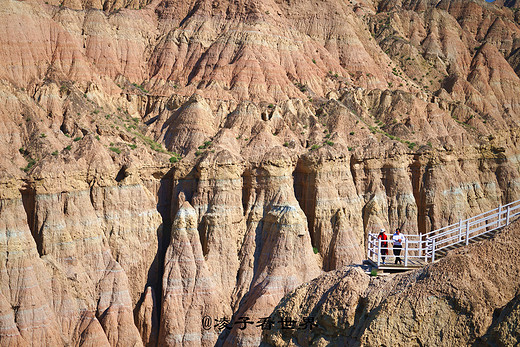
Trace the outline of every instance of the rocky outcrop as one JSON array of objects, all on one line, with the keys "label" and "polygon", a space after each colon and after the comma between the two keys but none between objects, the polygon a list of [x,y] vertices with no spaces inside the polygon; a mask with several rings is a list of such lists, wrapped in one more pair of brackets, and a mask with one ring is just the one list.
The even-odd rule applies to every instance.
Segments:
[{"label": "rocky outcrop", "polygon": [[319,253],[323,258],[323,270],[328,270],[342,267],[348,264],[360,262],[364,255],[364,234],[359,232],[363,227],[363,220],[362,211],[363,203],[362,198],[357,192],[350,168],[349,158],[339,156],[335,153],[322,151],[317,154],[301,159],[296,168],[294,178],[294,187],[297,198],[308,218],[309,229],[313,243]]},{"label": "rocky outcrop", "polygon": [[519,318],[519,308],[518,295],[504,307],[500,310],[500,314],[498,318],[494,317],[493,323],[488,330],[488,334],[476,341],[483,344],[485,343],[492,346],[495,345],[514,345],[519,343],[519,329],[518,324]]},{"label": "rocky outcrop", "polygon": [[[215,319],[227,318],[230,322],[241,317],[257,320],[269,313],[280,298],[295,287],[319,274],[319,258],[313,254],[305,216],[295,197],[292,184],[291,158],[275,149],[265,155],[264,160],[256,166],[246,169],[241,165],[238,157],[214,144],[215,153],[207,152],[193,176],[184,177],[176,182],[174,191],[181,192],[177,204],[179,208],[174,221],[172,233],[172,243],[180,237],[175,230],[190,230],[187,242],[195,249],[193,281],[197,282],[204,278],[206,296],[197,295],[196,289],[184,288],[183,295],[179,294],[174,298],[186,306],[205,299],[198,305],[202,308],[197,320],[193,319],[188,325],[200,330],[189,335],[198,336],[194,343],[215,343],[215,333],[201,330],[202,316],[207,315]],[[167,307],[184,307],[178,304],[173,306],[170,292],[166,291],[163,296],[163,319],[170,317],[179,325],[178,329],[164,328],[161,333],[164,338],[164,343],[173,345],[177,343],[167,336],[170,331],[180,331],[179,340],[188,324],[178,324],[178,314],[193,314],[198,310],[185,308],[175,314]],[[224,329],[220,338],[225,344],[258,345],[258,335],[254,328],[244,331],[231,323],[230,330]],[[185,274],[188,270],[174,273],[167,271],[163,281],[179,283],[181,274]],[[166,270],[171,266],[188,266],[167,253]],[[184,200],[184,192],[195,191],[190,198],[194,207]],[[171,249],[182,251],[183,247],[170,245]],[[189,225],[180,227],[176,223]]]},{"label": "rocky outcrop", "polygon": [[228,306],[222,305],[223,296],[220,288],[215,285],[212,274],[209,270],[204,258],[197,228],[196,212],[190,204],[186,201],[181,193],[180,207],[173,222],[171,243],[166,254],[163,284],[163,292],[161,304],[161,314],[160,333],[158,343],[164,346],[210,346],[214,345],[218,336],[213,329],[207,330],[202,329],[202,318],[206,316],[212,317],[229,316],[230,310]]},{"label": "rocky outcrop", "polygon": [[[0,253],[2,267],[0,272],[2,286],[0,296],[1,321],[2,331],[0,337],[3,345],[12,345],[29,346],[36,340],[48,345],[59,345],[63,343],[57,316],[51,307],[53,292],[51,285],[52,273],[47,271],[44,260],[39,258],[35,243],[27,224],[22,199],[3,199],[0,204],[0,227],[2,238]],[[91,338],[95,339],[95,334],[90,334]]]},{"label": "rocky outcrop", "polygon": [[[104,251],[100,237],[91,236],[65,234],[54,231],[54,235],[49,235],[51,227],[55,221],[53,214],[48,214],[42,231],[42,237],[47,243],[48,248],[42,249],[34,240],[25,217],[24,207],[31,202],[21,199],[2,200],[2,218],[5,242],[2,255],[5,266],[3,270],[2,309],[5,319],[3,323],[2,344],[32,345],[36,344],[49,345],[65,345],[75,343],[97,343],[101,345],[140,345],[140,337],[133,323],[132,310],[132,303],[126,276],[120,265],[110,257],[110,252]],[[71,214],[74,210],[74,204],[70,199],[67,205]],[[23,226],[17,225],[17,221],[25,222]],[[85,258],[85,248],[90,250]],[[105,253],[96,257],[96,252]]]},{"label": "rocky outcrop", "polygon": [[147,287],[142,301],[139,305],[139,310],[135,319],[136,325],[142,338],[143,344],[145,346],[156,346],[158,339],[159,322],[158,321],[159,313],[158,311],[159,307],[153,287]]},{"label": "rocky outcrop", "polygon": [[33,172],[33,178],[19,192],[15,179],[12,186],[6,186],[3,191],[1,212],[5,238],[2,264],[10,264],[1,273],[5,273],[2,306],[5,313],[7,334],[2,335],[1,343],[36,345],[94,344],[119,346],[142,345],[140,334],[134,323],[133,310],[147,283],[154,284],[157,280],[157,249],[162,227],[154,196],[150,193],[130,166],[117,172],[110,157],[94,137],[82,139],[82,147],[63,154],[64,165],[58,166],[56,156],[44,158]]},{"label": "rocky outcrop", "polygon": [[[241,263],[234,295],[241,300],[234,318],[248,317],[254,321],[267,316],[274,303],[298,285],[313,278],[319,274],[318,262],[313,253],[305,216],[295,198],[291,180],[291,160],[276,148],[267,153],[259,166],[252,169],[249,174],[246,201],[247,228],[239,255]],[[253,329],[242,329],[235,324],[227,337],[224,345],[236,345],[251,346],[259,343],[257,330]]]}]

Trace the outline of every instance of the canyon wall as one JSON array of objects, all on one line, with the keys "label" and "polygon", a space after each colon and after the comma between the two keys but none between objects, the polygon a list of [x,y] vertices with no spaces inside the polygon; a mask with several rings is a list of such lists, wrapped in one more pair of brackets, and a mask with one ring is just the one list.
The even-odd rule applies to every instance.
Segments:
[{"label": "canyon wall", "polygon": [[[258,323],[268,316],[286,294],[303,292],[317,276],[321,287],[346,280],[348,322],[357,317],[357,301],[371,281],[347,266],[360,263],[365,258],[367,233],[401,227],[405,233],[423,233],[520,198],[519,103],[520,22],[514,1],[493,5],[482,1],[326,1],[319,5],[309,1],[149,1],[0,1],[0,317],[0,345],[225,346],[259,346],[263,335]],[[510,303],[501,321],[482,323],[476,335],[501,341],[511,336],[509,322],[519,310],[510,294],[492,305]],[[352,335],[355,340],[376,343],[384,340],[359,333]],[[264,335],[264,342],[279,344],[289,335]],[[319,321],[324,326],[339,330],[335,317]]]}]

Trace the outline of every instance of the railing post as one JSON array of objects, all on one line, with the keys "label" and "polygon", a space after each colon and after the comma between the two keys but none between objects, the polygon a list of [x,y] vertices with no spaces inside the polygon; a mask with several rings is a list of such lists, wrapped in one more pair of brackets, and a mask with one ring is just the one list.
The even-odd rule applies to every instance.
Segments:
[{"label": "railing post", "polygon": [[368,236],[367,253],[367,259],[371,259],[372,254],[371,251],[371,236],[369,232]]},{"label": "railing post", "polygon": [[498,216],[497,227],[500,227],[501,225],[501,219],[502,205],[499,205],[498,212]]},{"label": "railing post", "polygon": [[462,219],[459,219],[459,241],[463,240],[462,239],[462,223],[463,225]]},{"label": "railing post", "polygon": [[469,224],[469,220],[467,220],[466,225],[466,229],[465,244],[468,245],[469,243],[469,231],[470,227]]},{"label": "railing post", "polygon": [[380,267],[381,257],[381,240],[382,239],[378,238],[377,260],[377,264],[378,268]]},{"label": "railing post", "polygon": [[405,257],[404,266],[407,267],[408,265],[408,240],[406,237],[405,242]]},{"label": "railing post", "polygon": [[432,263],[434,263],[435,259],[435,239],[433,239],[432,242]]},{"label": "railing post", "polygon": [[420,261],[420,259],[422,255],[422,233],[420,233],[419,236],[419,249],[418,258]]},{"label": "railing post", "polygon": [[506,222],[506,225],[509,225],[510,221],[510,206],[511,205],[507,206]]},{"label": "railing post", "polygon": [[424,260],[427,264],[428,254],[428,238],[426,238],[425,245],[426,243],[425,247],[424,256]]}]

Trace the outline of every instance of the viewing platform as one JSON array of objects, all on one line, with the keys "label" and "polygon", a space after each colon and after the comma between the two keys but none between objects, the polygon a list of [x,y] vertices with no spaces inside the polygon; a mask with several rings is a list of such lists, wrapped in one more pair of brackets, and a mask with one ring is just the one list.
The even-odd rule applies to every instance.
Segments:
[{"label": "viewing platform", "polygon": [[[392,245],[392,234],[386,234],[389,240],[382,240],[378,238],[379,233],[369,233],[367,241],[367,261],[375,270],[400,271],[406,271],[423,267],[429,263],[433,263],[446,255],[451,250],[492,237],[499,229],[509,224],[520,215],[520,199],[506,205],[502,205],[494,209],[430,232],[426,234],[404,234],[405,240],[402,246],[400,257],[403,264],[395,264],[395,258]],[[387,247],[382,247],[383,242],[387,242]],[[382,262],[385,256],[385,263]],[[384,251],[388,252],[384,255]]]}]

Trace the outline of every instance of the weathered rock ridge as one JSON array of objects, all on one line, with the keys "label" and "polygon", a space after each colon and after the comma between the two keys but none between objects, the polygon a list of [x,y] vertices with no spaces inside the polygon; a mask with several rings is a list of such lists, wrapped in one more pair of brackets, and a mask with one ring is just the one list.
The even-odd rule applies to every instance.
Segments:
[{"label": "weathered rock ridge", "polygon": [[[244,329],[234,322],[245,316],[255,323],[269,314],[286,294],[326,272],[361,262],[364,256],[366,233],[400,226],[408,233],[424,232],[520,198],[519,126],[520,118],[520,19],[516,2],[396,0],[338,2],[284,1],[68,1],[0,1],[0,346],[22,345],[199,346],[222,345],[259,346],[262,329],[250,324]],[[508,291],[507,298],[497,295],[493,304],[507,305],[499,319],[482,321],[472,337],[512,344],[519,301]],[[346,280],[351,310],[369,279],[350,269]],[[360,341],[380,343],[375,336],[351,335]],[[214,329],[217,319],[230,319],[230,325]],[[318,281],[334,281],[338,275],[335,271]],[[358,316],[355,310],[347,315],[349,324]],[[211,317],[211,326],[202,326],[205,316]],[[336,330],[336,322],[321,323]],[[453,342],[463,338],[452,333]]]}]

